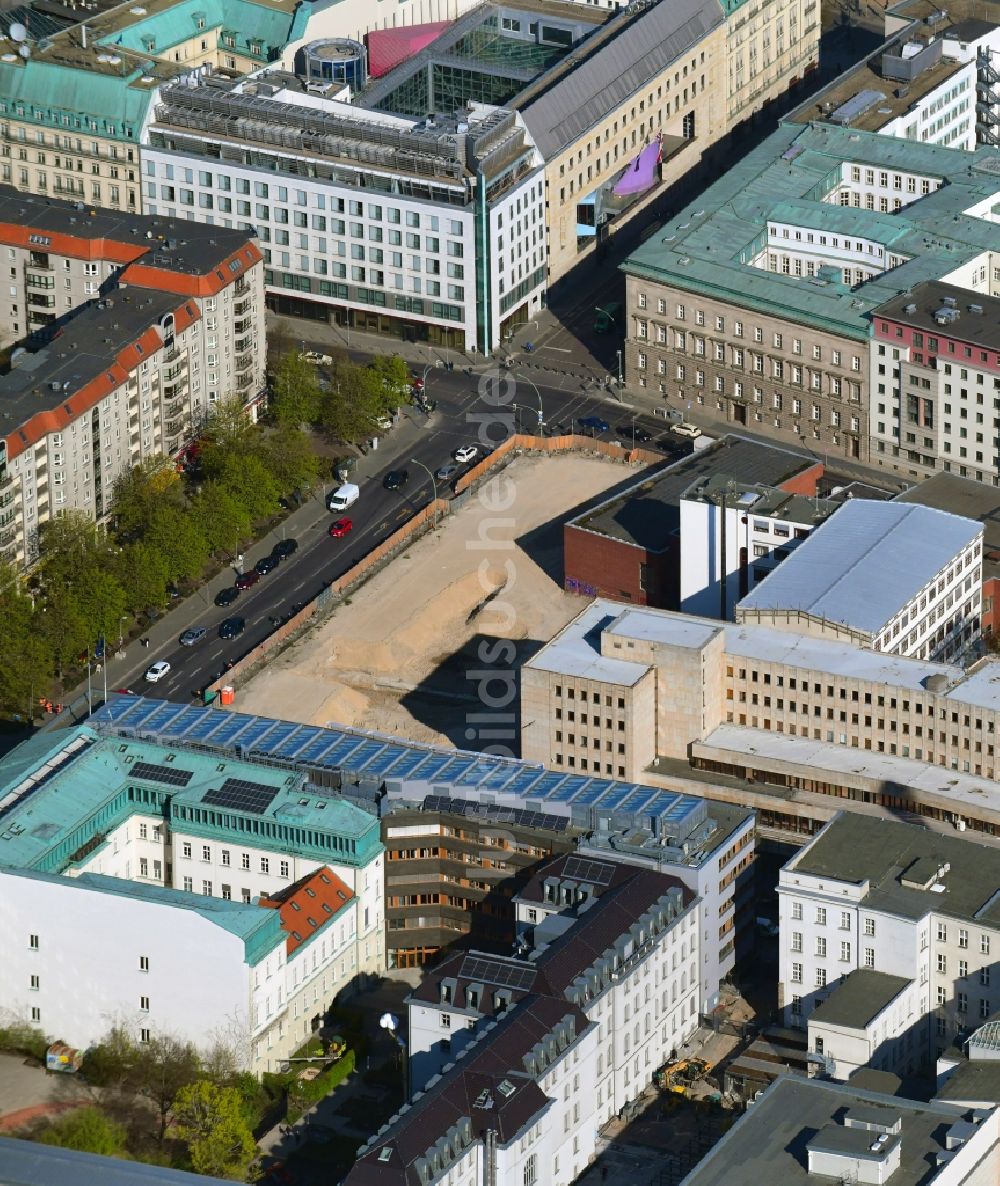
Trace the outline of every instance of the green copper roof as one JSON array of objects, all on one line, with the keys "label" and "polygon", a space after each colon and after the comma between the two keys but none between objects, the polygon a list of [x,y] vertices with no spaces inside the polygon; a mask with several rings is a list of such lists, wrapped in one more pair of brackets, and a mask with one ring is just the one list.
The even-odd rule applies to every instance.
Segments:
[{"label": "green copper roof", "polygon": [[[235,39],[234,51],[269,61],[287,42],[292,24],[292,13],[247,0],[182,0],[182,2],[101,38],[101,44],[111,47],[121,47],[139,54],[147,53],[158,55],[203,33],[208,36],[211,31],[221,29]],[[218,48],[227,48],[224,41]]]},{"label": "green copper roof", "polygon": [[[21,64],[0,63],[0,112],[35,123],[59,128],[138,142],[139,134],[151,94],[149,86],[134,87],[129,84],[140,75],[136,70],[126,78],[62,66],[36,58]],[[79,116],[89,116],[98,125],[93,128]],[[63,115],[72,117],[69,125],[63,122]]]},{"label": "green copper roof", "polygon": [[72,878],[23,869],[5,868],[6,873],[57,884],[62,887],[93,891],[191,911],[241,940],[244,945],[244,961],[251,966],[256,965],[272,951],[287,941],[278,910],[215,897],[194,894],[168,888],[143,884],[119,878],[89,873]]},{"label": "green copper roof", "polygon": [[[624,272],[857,339],[869,337],[871,310],[923,281],[939,279],[985,251],[1000,251],[1000,226],[964,213],[1000,191],[1000,152],[985,147],[969,152],[822,124],[785,124],[732,168],[691,205],[649,238],[621,265]],[[775,273],[751,266],[748,261],[767,246],[769,221],[875,240],[897,255],[910,257],[906,262],[852,289],[837,281]],[[836,192],[845,163],[942,179],[942,186],[892,214],[840,206],[823,199]]]},{"label": "green copper roof", "polygon": [[[60,873],[90,857],[104,843],[107,835],[132,815],[160,816],[189,835],[279,850],[336,865],[362,867],[382,851],[377,818],[334,794],[306,786],[305,776],[289,769],[180,746],[100,737],[87,726],[59,734],[55,749],[32,754],[34,761],[25,761],[18,747],[0,762],[0,864]],[[262,810],[243,810],[206,801],[204,796],[240,779],[271,794]]]}]

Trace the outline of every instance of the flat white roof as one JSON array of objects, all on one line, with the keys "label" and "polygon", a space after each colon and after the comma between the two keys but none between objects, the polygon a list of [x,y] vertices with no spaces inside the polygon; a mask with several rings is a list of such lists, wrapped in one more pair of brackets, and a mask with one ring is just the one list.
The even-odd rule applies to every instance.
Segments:
[{"label": "flat white roof", "polygon": [[[891,782],[953,800],[957,811],[970,808],[977,814],[983,810],[1000,811],[1000,783],[922,761],[795,736],[724,723],[712,731],[702,741],[694,743],[695,752],[704,747],[732,752],[736,760],[750,765],[754,756],[785,762],[819,772],[827,771],[855,775],[879,782]],[[831,806],[836,806],[839,801],[831,797]]]},{"label": "flat white roof", "polygon": [[972,706],[995,710],[1000,710],[1000,657],[987,657],[975,671],[946,693],[947,698]]},{"label": "flat white roof", "polygon": [[858,499],[850,501],[816,529],[795,550],[739,603],[741,609],[769,611],[798,610],[875,636],[962,550],[983,532],[981,523],[923,505]]},{"label": "flat white roof", "polygon": [[951,683],[962,679],[963,671],[957,666],[901,657],[871,650],[838,640],[812,637],[784,631],[768,626],[729,624],[726,628],[726,654],[764,662],[773,662],[806,669],[913,690],[926,690],[926,680],[933,675],[944,675]]},{"label": "flat white roof", "polygon": [[725,625],[722,621],[667,611],[639,608],[629,608],[619,614],[618,618],[605,632],[610,635],[701,650]]},{"label": "flat white roof", "polygon": [[626,686],[632,686],[639,682],[649,669],[646,663],[603,657],[600,652],[600,632],[621,615],[622,608],[619,603],[598,599],[593,602],[549,643],[526,663],[526,667],[574,677],[616,683]]}]

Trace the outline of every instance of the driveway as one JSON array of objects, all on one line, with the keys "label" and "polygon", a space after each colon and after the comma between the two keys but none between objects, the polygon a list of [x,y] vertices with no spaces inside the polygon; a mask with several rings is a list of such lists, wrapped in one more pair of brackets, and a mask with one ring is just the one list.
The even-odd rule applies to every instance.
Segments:
[{"label": "driveway", "polygon": [[88,1086],[71,1075],[49,1074],[38,1066],[25,1064],[24,1058],[18,1055],[0,1054],[0,1131],[11,1131],[41,1116],[54,1115],[73,1107],[88,1103],[92,1098]]}]

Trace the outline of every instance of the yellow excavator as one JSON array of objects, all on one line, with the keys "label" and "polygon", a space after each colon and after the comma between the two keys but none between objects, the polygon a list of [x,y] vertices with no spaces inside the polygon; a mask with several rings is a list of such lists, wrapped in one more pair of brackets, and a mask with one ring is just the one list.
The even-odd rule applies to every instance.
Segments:
[{"label": "yellow excavator", "polygon": [[668,1064],[654,1074],[654,1084],[662,1090],[681,1095],[687,1095],[689,1086],[710,1072],[711,1064],[698,1056]]}]

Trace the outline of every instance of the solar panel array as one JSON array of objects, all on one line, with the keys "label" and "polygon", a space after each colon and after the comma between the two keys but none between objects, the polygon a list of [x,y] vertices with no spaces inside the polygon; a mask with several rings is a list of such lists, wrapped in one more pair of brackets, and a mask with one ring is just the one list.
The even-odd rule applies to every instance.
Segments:
[{"label": "solar panel array", "polygon": [[220,788],[209,790],[203,797],[202,801],[211,805],[227,807],[253,814],[263,814],[278,793],[278,788],[238,778],[226,779]]},{"label": "solar panel array", "polygon": [[466,955],[459,971],[459,977],[501,987],[507,987],[520,991],[530,991],[534,983],[537,972],[534,967],[512,964],[471,955]]},{"label": "solar panel array", "polygon": [[166,765],[161,765],[144,762],[136,762],[131,765],[130,770],[133,777],[146,781],[160,782],[166,785],[180,787],[187,786],[193,776],[193,772]]},{"label": "solar panel array", "polygon": [[491,804],[484,804],[474,800],[463,800],[429,794],[423,799],[423,810],[445,812],[483,819],[493,822],[509,823],[514,825],[556,831],[565,831],[569,823],[568,817]]},{"label": "solar panel array", "polygon": [[616,868],[612,863],[595,861],[576,856],[570,856],[564,866],[564,875],[569,878],[595,885],[608,885],[613,878]]},{"label": "solar panel array", "polygon": [[641,826],[674,838],[688,836],[706,817],[705,801],[693,796],[615,780],[546,771],[541,764],[484,753],[443,750],[382,735],[343,728],[325,728],[138,697],[114,697],[89,720],[94,726],[104,725],[160,743],[191,744],[235,754],[250,761],[258,759],[284,763],[296,769],[328,771],[373,787],[386,786],[421,795],[489,796],[501,805],[544,815],[559,814],[579,827],[592,828],[612,819],[614,826]]}]

